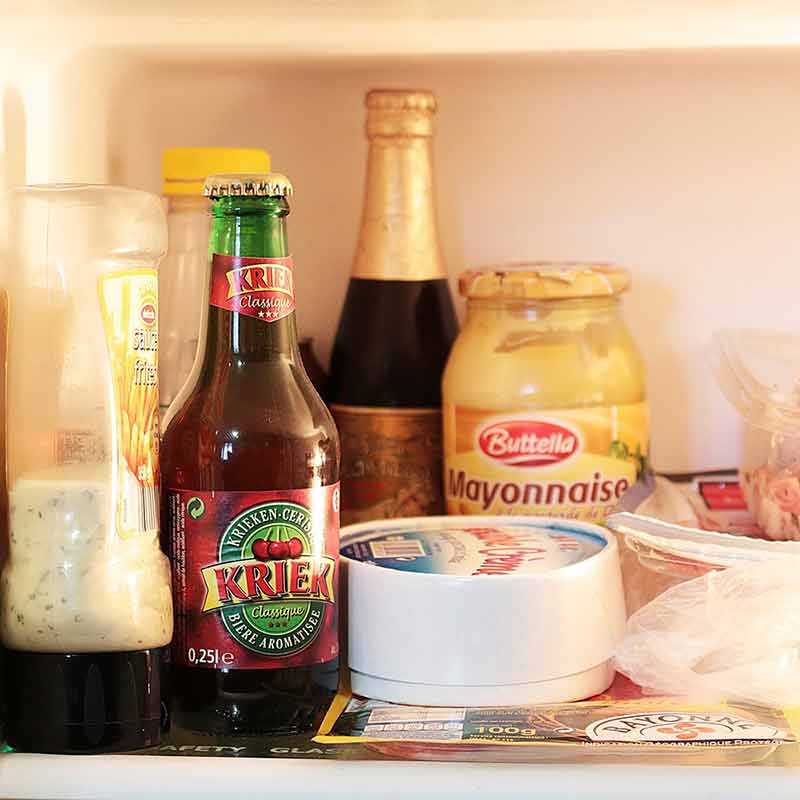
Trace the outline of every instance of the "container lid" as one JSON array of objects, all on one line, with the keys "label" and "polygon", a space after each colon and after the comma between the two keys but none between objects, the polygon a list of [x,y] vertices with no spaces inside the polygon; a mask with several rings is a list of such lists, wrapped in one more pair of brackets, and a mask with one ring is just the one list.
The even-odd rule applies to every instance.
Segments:
[{"label": "container lid", "polygon": [[[157,262],[167,250],[167,225],[161,197],[149,192],[113,185],[69,183],[53,183],[16,187],[9,192],[10,214],[25,223],[9,227],[10,255],[6,268],[7,280],[23,286],[31,282],[50,286],[49,303],[64,292],[72,292],[73,279],[68,276],[73,269],[85,270],[87,262],[100,257],[122,262],[133,259],[138,263]],[[45,276],[49,269],[58,274],[57,289]],[[43,319],[50,313],[40,309]]]},{"label": "container lid", "polygon": [[271,156],[263,149],[249,148],[193,147],[187,148],[168,148],[163,151],[162,162],[163,194],[168,195],[202,195],[206,176],[222,173],[265,173],[271,171]]},{"label": "container lid", "polygon": [[161,733],[163,672],[166,648],[130,652],[63,654],[4,650],[5,664],[3,690],[6,719],[6,739],[14,749],[30,752],[73,754],[118,752],[158,745]]},{"label": "container lid", "polygon": [[361,535],[349,536],[340,553],[353,560],[389,569],[439,576],[507,576],[545,573],[580,562],[601,551],[607,541],[591,532],[575,531],[568,532],[543,527],[532,522],[510,524],[498,519],[495,524],[488,526],[461,525],[444,521],[434,526],[421,524],[405,526],[401,529],[370,526]]},{"label": "container lid", "polygon": [[455,701],[480,705],[538,702],[559,702],[582,698],[607,688],[585,678],[594,674],[601,682],[607,678],[607,664],[624,633],[625,615],[616,541],[605,529],[589,524],[535,517],[419,517],[354,525],[343,529],[341,553],[347,578],[348,656],[353,688],[384,700],[438,705]]},{"label": "container lid", "polygon": [[243,173],[241,174],[225,174],[208,176],[203,191],[204,195],[213,199],[231,196],[258,197],[287,196],[293,194],[293,187],[287,176],[277,173]]},{"label": "container lid", "polygon": [[710,350],[710,361],[720,387],[729,401],[749,424],[766,431],[794,437],[800,436],[800,335],[788,332],[751,329],[733,329],[718,332],[713,337]]},{"label": "container lid", "polygon": [[628,289],[630,284],[630,274],[626,269],[602,263],[580,262],[520,262],[503,265],[492,265],[463,272],[458,280],[461,295],[470,299],[491,298],[554,300],[618,295]]}]

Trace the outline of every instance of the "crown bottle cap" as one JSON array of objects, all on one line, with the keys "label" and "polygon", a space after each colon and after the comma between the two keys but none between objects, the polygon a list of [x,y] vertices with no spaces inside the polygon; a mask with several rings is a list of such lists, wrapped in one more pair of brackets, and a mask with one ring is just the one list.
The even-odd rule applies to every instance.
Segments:
[{"label": "crown bottle cap", "polygon": [[227,174],[210,176],[206,179],[203,194],[213,199],[225,197],[257,197],[288,196],[293,193],[293,188],[289,179],[284,175],[277,173],[247,173],[243,174]]}]

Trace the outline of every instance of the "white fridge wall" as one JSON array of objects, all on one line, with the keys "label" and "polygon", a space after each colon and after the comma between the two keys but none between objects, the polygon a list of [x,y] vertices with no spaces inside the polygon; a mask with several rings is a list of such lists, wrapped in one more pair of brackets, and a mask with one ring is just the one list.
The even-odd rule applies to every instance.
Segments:
[{"label": "white fridge wall", "polygon": [[[703,359],[710,332],[724,326],[796,327],[793,290],[800,282],[797,238],[800,173],[800,52],[793,50],[568,54],[486,55],[492,45],[464,47],[472,56],[438,56],[428,38],[407,57],[373,55],[388,30],[375,23],[375,41],[343,25],[341,41],[313,23],[306,54],[301,46],[279,47],[273,29],[261,48],[247,44],[237,55],[225,33],[245,23],[230,19],[195,36],[198,21],[171,24],[177,47],[148,46],[142,22],[119,17],[92,30],[95,43],[78,48],[78,21],[54,21],[53,44],[22,56],[9,48],[7,27],[0,62],[3,83],[0,164],[3,185],[45,180],[114,181],[159,192],[160,153],[167,146],[210,145],[264,146],[272,152],[274,168],[290,174],[296,186],[290,234],[297,266],[301,329],[315,337],[320,355],[327,360],[347,280],[359,219],[364,168],[363,93],[372,86],[425,86],[438,93],[440,108],[436,151],[441,235],[452,278],[466,266],[509,259],[607,259],[632,268],[635,288],[626,299],[627,315],[646,358],[653,415],[653,455],[659,470],[679,471],[730,466],[738,461],[740,433],[736,417],[716,389]],[[333,57],[335,41],[364,42]],[[29,37],[36,28],[27,19],[17,35]]]}]

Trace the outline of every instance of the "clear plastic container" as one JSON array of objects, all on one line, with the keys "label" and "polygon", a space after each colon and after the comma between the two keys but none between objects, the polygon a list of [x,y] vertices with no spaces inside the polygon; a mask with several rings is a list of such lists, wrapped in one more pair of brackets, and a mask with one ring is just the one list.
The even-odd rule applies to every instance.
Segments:
[{"label": "clear plastic container", "polygon": [[[143,192],[108,186],[55,185],[23,188],[11,194],[12,221],[10,259],[3,282],[7,297],[7,486],[9,553],[0,582],[0,637],[7,650],[9,741],[25,749],[102,750],[115,741],[126,747],[149,743],[156,734],[160,697],[155,697],[160,650],[171,641],[173,623],[168,561],[159,548],[158,493],[158,302],[156,266],[166,247],[166,226],[159,198]],[[82,726],[93,699],[106,711],[116,733],[96,741]],[[131,698],[123,721],[109,699],[116,692]],[[134,735],[139,711],[145,716],[148,736]],[[26,714],[25,703],[36,697],[37,715]]]},{"label": "clear plastic container", "polygon": [[169,248],[159,270],[161,313],[159,326],[160,348],[160,402],[162,417],[188,378],[197,352],[204,298],[208,285],[208,245],[210,230],[210,203],[202,193],[205,178],[209,175],[232,172],[270,172],[270,157],[264,150],[248,148],[211,148],[170,148],[164,151],[162,165],[164,204],[167,217]]},{"label": "clear plastic container", "polygon": [[716,334],[712,343],[711,360],[719,384],[724,394],[741,416],[745,426],[744,446],[739,470],[741,487],[749,508],[762,532],[770,538],[781,540],[800,540],[800,335],[764,330],[728,330]]},{"label": "clear plastic container", "polygon": [[160,292],[163,299],[160,329],[160,403],[162,412],[167,409],[188,377],[197,352],[204,293],[208,279],[207,261],[207,246],[210,228],[209,201],[203,196],[182,195],[165,198],[167,216],[169,249],[160,270]]}]

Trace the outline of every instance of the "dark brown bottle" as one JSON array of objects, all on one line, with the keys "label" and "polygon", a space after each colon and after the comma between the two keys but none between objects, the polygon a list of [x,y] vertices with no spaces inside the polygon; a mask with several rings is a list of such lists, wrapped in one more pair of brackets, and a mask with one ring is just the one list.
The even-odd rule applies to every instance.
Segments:
[{"label": "dark brown bottle", "polygon": [[293,278],[286,231],[290,183],[282,176],[222,176],[208,180],[205,191],[214,201],[210,251],[212,263],[204,359],[195,369],[193,389],[166,428],[161,452],[165,544],[173,563],[176,628],[172,651],[172,719],[180,727],[220,734],[292,733],[317,727],[336,690],[338,681],[338,579],[339,443],[333,420],[307,376],[299,353],[294,308]]},{"label": "dark brown bottle", "polygon": [[373,90],[366,97],[369,148],[363,216],[352,273],[332,353],[328,398],[342,439],[342,520],[346,524],[378,518],[440,514],[444,509],[442,486],[441,377],[458,328],[437,234],[432,159],[433,116],[437,105],[433,94],[427,91]]}]

